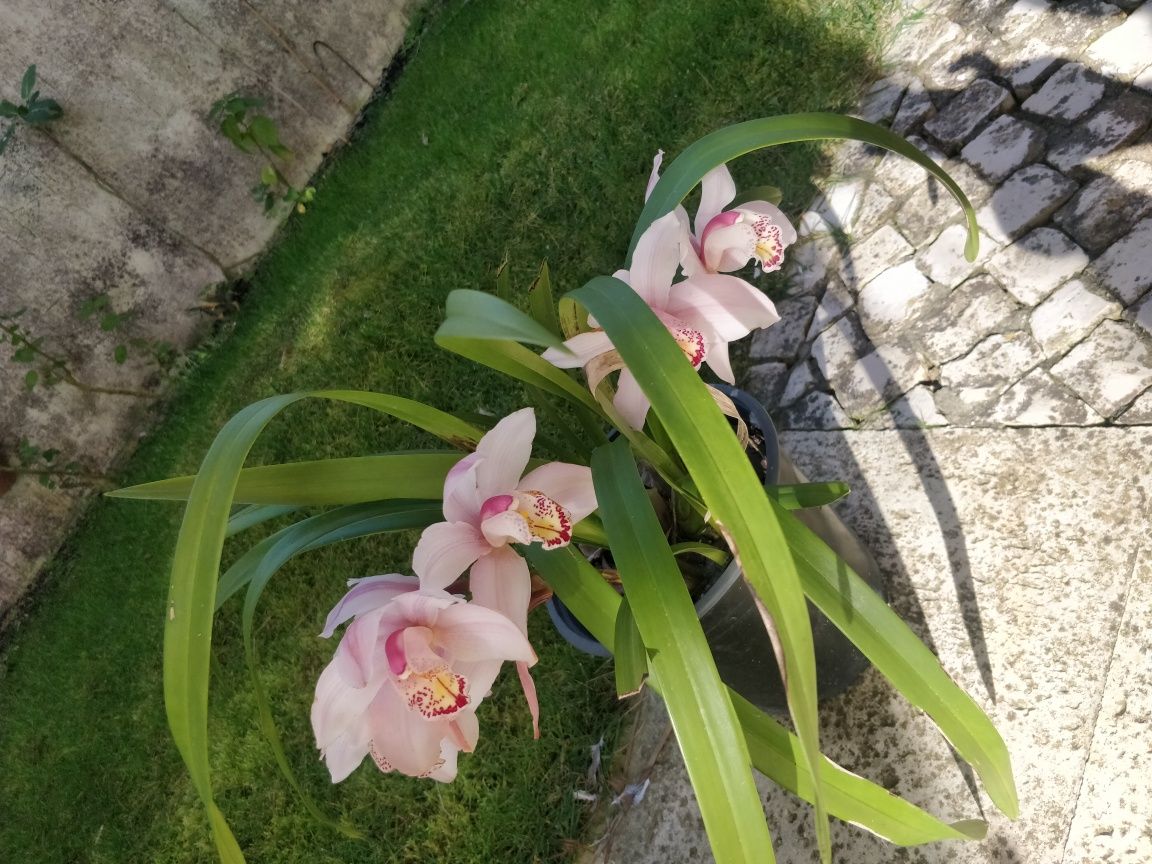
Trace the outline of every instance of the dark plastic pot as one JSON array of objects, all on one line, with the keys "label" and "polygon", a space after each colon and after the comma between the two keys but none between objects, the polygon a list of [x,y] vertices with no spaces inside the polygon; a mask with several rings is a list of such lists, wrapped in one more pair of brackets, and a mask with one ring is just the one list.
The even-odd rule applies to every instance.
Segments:
[{"label": "dark plastic pot", "polygon": [[[762,709],[783,709],[786,704],[776,659],[751,590],[734,562],[724,569],[695,605],[722,679],[742,696]],[[809,611],[813,634],[819,698],[827,698],[843,692],[859,679],[869,662],[833,624],[809,602]],[[742,390],[724,385],[718,386],[734,403],[751,431],[756,449],[750,448],[749,457],[765,485],[783,485],[807,482],[779,447],[775,428],[763,405]],[[875,590],[884,595],[884,580],[873,558],[829,507],[793,511],[796,516],[834,551]],[[611,655],[556,597],[548,602],[549,613],[556,628],[569,643],[586,653],[606,657]]]}]

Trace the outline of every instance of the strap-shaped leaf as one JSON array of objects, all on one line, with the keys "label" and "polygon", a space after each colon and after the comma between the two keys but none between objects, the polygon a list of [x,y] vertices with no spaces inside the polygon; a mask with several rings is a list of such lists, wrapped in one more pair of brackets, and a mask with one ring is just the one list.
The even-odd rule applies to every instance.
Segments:
[{"label": "strap-shaped leaf", "polygon": [[823,859],[830,858],[830,836],[819,794],[819,749],[815,660],[807,606],[790,552],[770,504],[746,456],[708,390],[662,323],[635,292],[613,277],[596,277],[572,295],[590,311],[607,333],[648,399],[701,495],[714,523],[724,531],[750,583],[770,614],[782,647],[788,707],[815,780],[816,835]]},{"label": "strap-shaped leaf", "polygon": [[231,537],[265,522],[296,511],[298,509],[297,505],[250,505],[235,509],[228,520],[227,536]]},{"label": "strap-shaped leaf", "polygon": [[[830,814],[900,845],[916,845],[944,839],[981,839],[986,831],[986,823],[972,819],[948,824],[874,783],[852,773],[822,756],[820,766],[822,786]],[[615,622],[622,599],[587,561],[571,548],[549,552],[533,546],[525,557],[579,620],[608,650],[614,650]],[[730,689],[729,694],[741,723],[754,766],[785,789],[810,802],[812,795],[811,773],[797,738]],[[649,686],[660,692],[660,682],[650,679]]]},{"label": "strap-shaped leaf", "polygon": [[647,653],[627,598],[622,598],[617,615],[615,627],[614,669],[617,695],[621,698],[638,694],[648,673]]},{"label": "strap-shaped leaf", "polygon": [[[463,457],[458,451],[402,453],[297,462],[247,468],[240,473],[234,497],[235,503],[294,506],[348,504],[397,498],[439,499],[442,495],[444,480],[450,468]],[[110,497],[156,500],[186,500],[192,492],[197,475],[189,475],[139,485],[107,493]]]},{"label": "strap-shaped leaf", "polygon": [[827,113],[802,113],[751,120],[729,126],[709,134],[690,145],[667,167],[648,199],[636,226],[629,248],[629,262],[641,235],[654,221],[675,208],[710,170],[749,152],[782,144],[824,139],[853,139],[894,151],[916,162],[940,180],[961,206],[966,217],[968,233],[964,254],[968,261],[974,261],[978,252],[978,234],[974,210],[958,184],[934,161],[903,138],[882,127],[855,118]]},{"label": "strap-shaped leaf", "polygon": [[844,633],[909,702],[930,716],[959,755],[970,763],[980,777],[991,800],[1010,818],[1016,818],[1020,812],[1008,748],[989,718],[943,669],[936,657],[874,591],[801,522],[781,508],[776,512],[794,555],[806,596]]},{"label": "strap-shaped leaf", "polygon": [[513,341],[566,350],[561,337],[499,297],[469,289],[456,289],[449,293],[446,304],[445,319],[437,332],[437,339],[476,338]]},{"label": "strap-shaped leaf", "polygon": [[772,844],[751,772],[749,754],[730,701],[718,673],[686,587],[642,483],[626,439],[598,448],[592,459],[593,482],[618,571],[629,600],[640,637],[650,653],[649,666],[660,683],[716,861],[720,864],[773,862]]},{"label": "strap-shaped leaf", "polygon": [[550,270],[547,261],[543,261],[541,265],[537,276],[528,290],[530,312],[534,320],[551,333],[563,340],[563,333],[551,284]]},{"label": "strap-shaped leaf", "polygon": [[829,482],[825,483],[810,483],[787,485],[767,486],[765,490],[768,496],[786,509],[792,510],[819,507],[831,504],[849,494],[850,489],[846,484],[839,482]]}]

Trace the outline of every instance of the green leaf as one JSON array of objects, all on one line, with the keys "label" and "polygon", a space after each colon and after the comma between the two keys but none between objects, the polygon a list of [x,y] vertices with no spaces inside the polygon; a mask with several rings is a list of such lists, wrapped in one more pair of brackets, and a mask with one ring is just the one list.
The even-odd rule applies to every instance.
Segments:
[{"label": "green leaf", "polygon": [[41,125],[58,119],[64,113],[58,103],[50,99],[36,101],[30,105],[28,111],[23,115],[23,119],[30,125]]},{"label": "green leaf", "polygon": [[[6,129],[2,135],[0,135],[0,155],[3,155],[10,143],[15,133],[16,129],[15,124],[11,124]],[[0,343],[4,342],[4,338],[0,336]]]},{"label": "green leaf", "polygon": [[775,501],[788,510],[812,508],[829,505],[849,494],[850,490],[847,484],[839,482],[829,482],[825,483],[809,483],[788,485],[766,486],[765,490],[769,498]]},{"label": "green leaf", "polygon": [[[446,474],[462,457],[461,453],[428,451],[296,462],[243,469],[239,475],[234,497],[235,503],[296,506],[347,504],[401,498],[440,499]],[[184,476],[143,484],[106,493],[110,497],[143,500],[186,500],[194,487],[196,476]]]},{"label": "green leaf", "polygon": [[[987,824],[976,819],[947,824],[875,784],[849,772],[822,756],[819,770],[829,812],[836,817],[860,826],[898,845],[912,845],[944,839],[981,839]],[[623,599],[582,556],[570,548],[548,552],[534,546],[525,553],[531,565],[599,642],[615,653],[615,620]],[[794,735],[729,689],[729,695],[744,733],[753,765],[772,780],[805,800],[812,801],[811,771]],[[650,681],[649,686],[658,691],[660,682]]]},{"label": "green leaf", "polygon": [[292,160],[294,156],[294,151],[282,144],[273,144],[268,148],[271,153],[281,159],[288,161]]},{"label": "green leaf", "polygon": [[529,288],[529,310],[533,319],[545,329],[559,339],[563,339],[556,303],[553,295],[548,264],[545,260],[541,265],[537,276]]},{"label": "green leaf", "polygon": [[116,364],[121,365],[126,362],[128,355],[128,349],[126,345],[120,344],[115,347],[114,352],[114,360]]},{"label": "green leaf", "polygon": [[116,330],[121,324],[123,320],[123,316],[111,312],[103,314],[100,321],[100,329],[105,332],[110,332]]},{"label": "green leaf", "polygon": [[9,118],[14,118],[18,116],[18,106],[8,100],[0,100],[0,117]]},{"label": "green leaf", "polygon": [[627,598],[623,598],[617,613],[615,629],[614,671],[618,698],[625,698],[639,693],[648,674],[647,654]]},{"label": "green leaf", "polygon": [[839,628],[910,703],[930,716],[959,755],[971,764],[983,782],[990,799],[1010,818],[1016,818],[1020,812],[1008,748],[989,718],[943,669],[935,656],[873,590],[800,521],[777,506],[777,515],[796,562],[806,596]]},{"label": "green leaf", "polygon": [[[782,649],[788,707],[816,781],[816,836],[823,860],[829,860],[831,846],[827,818],[819,797],[819,748],[815,662],[808,609],[788,546],[768,499],[735,435],[701,380],[662,323],[636,293],[613,277],[596,277],[572,295],[596,317],[641,387],[700,493],[714,525],[723,530],[734,553],[739,556],[745,576],[770,615]],[[650,649],[658,647],[645,635],[645,642]],[[610,530],[610,520],[602,514]]]},{"label": "green leaf", "polygon": [[772,844],[750,768],[750,757],[727,691],[720,679],[690,597],[645,490],[625,439],[599,448],[592,458],[593,483],[616,563],[641,638],[650,653],[649,665],[667,705],[717,864],[774,862]]},{"label": "green leaf", "polygon": [[804,141],[834,139],[853,139],[891,150],[905,156],[923,167],[940,180],[959,203],[967,220],[968,236],[964,254],[968,261],[974,261],[978,252],[978,237],[975,212],[958,184],[935,162],[904,139],[884,128],[855,118],[827,113],[804,113],[758,119],[735,124],[706,135],[689,146],[666,169],[648,199],[637,224],[629,248],[628,261],[641,235],[654,221],[675,208],[710,170],[749,152],[777,145]]},{"label": "green leaf", "polygon": [[783,198],[783,190],[773,186],[765,185],[763,186],[749,187],[739,192],[728,207],[732,208],[743,205],[751,201],[766,201],[775,205],[779,205]]},{"label": "green leaf", "polygon": [[266,147],[271,147],[279,144],[279,133],[276,123],[270,118],[265,115],[257,115],[251,119],[248,125],[248,133],[257,144]]},{"label": "green leaf", "polygon": [[[829,813],[844,821],[860,826],[895,844],[908,846],[943,840],[980,840],[986,835],[987,823],[982,820],[968,820],[946,823],[882,787],[848,771],[823,756],[819,766],[823,793]],[[783,726],[736,694],[731,693],[733,705],[743,729],[754,766],[777,784],[809,802],[812,798],[812,773],[801,752],[798,739]]]},{"label": "green leaf", "polygon": [[20,90],[21,94],[21,99],[26,102],[30,101],[34,90],[37,78],[37,66],[33,64],[27,67],[22,77]]},{"label": "green leaf", "polygon": [[274,167],[270,164],[265,164],[262,169],[260,175],[261,183],[267,187],[272,187],[276,185],[278,181],[277,173]]},{"label": "green leaf", "polygon": [[455,289],[448,296],[444,321],[436,333],[436,338],[506,340],[566,350],[558,333],[552,332],[504,300],[486,293],[468,289]]},{"label": "green leaf", "polygon": [[678,556],[684,554],[697,554],[721,566],[726,566],[731,558],[730,553],[707,544],[694,542],[683,542],[671,546],[673,554]]},{"label": "green leaf", "polygon": [[29,370],[24,377],[24,385],[30,390],[36,386],[39,380],[39,373],[35,370]]},{"label": "green leaf", "polygon": [[295,511],[300,508],[296,505],[248,505],[237,509],[230,515],[227,530],[227,536],[230,537],[247,530],[252,527]]},{"label": "green leaf", "polygon": [[496,296],[501,300],[510,305],[513,301],[513,293],[508,256],[506,254],[496,271],[495,278]]}]

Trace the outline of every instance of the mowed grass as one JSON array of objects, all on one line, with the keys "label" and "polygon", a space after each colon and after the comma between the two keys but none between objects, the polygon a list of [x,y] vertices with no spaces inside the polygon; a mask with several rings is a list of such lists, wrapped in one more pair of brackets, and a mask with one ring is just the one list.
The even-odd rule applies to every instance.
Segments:
[{"label": "mowed grass", "polygon": [[[144,442],[118,479],[127,484],[194,471],[216,431],[239,407],[275,392],[336,386],[403,394],[452,411],[504,413],[521,405],[519,388],[436,349],[431,340],[450,289],[489,287],[493,270],[507,253],[517,285],[527,285],[540,259],[548,258],[560,293],[620,267],[656,148],[675,154],[698,136],[727,123],[776,113],[847,108],[876,73],[873,62],[887,0],[780,0],[753,2],[505,0],[437,5],[393,90],[370,109],[365,126],[317,184],[319,197],[307,216],[293,222],[257,270],[234,330],[177,390],[157,431]],[[326,812],[360,827],[368,840],[354,841],[318,825],[304,814],[258,731],[244,668],[236,603],[217,617],[211,731],[217,798],[252,862],[514,862],[564,861],[565,839],[578,836],[581,812],[571,793],[583,783],[590,745],[620,724],[608,666],[570,652],[552,633],[542,612],[533,617],[544,735],[536,742],[513,676],[505,676],[481,711],[482,740],[451,786],[381,775],[368,765],[334,788],[314,750],[307,718],[314,682],[334,646],[315,637],[348,577],[408,569],[412,535],[340,545],[287,566],[267,590],[257,621],[264,677],[293,767]],[[67,862],[213,862],[207,822],[168,736],[162,705],[160,662],[167,575],[181,508],[172,505],[100,500],[48,570],[44,588],[8,640],[0,668],[0,861],[24,864]],[[254,450],[253,463],[377,452],[434,443],[417,432],[362,409],[317,402],[293,409],[273,424]],[[786,209],[796,214],[812,194],[820,150],[800,145],[745,159],[734,168],[738,182],[781,185]],[[230,557],[262,534],[254,530],[227,551]]]}]

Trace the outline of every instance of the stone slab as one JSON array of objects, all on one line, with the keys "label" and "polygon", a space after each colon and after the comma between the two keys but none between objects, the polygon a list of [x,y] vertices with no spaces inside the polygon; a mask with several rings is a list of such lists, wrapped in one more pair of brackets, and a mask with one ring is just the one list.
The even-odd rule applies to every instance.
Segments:
[{"label": "stone slab", "polygon": [[1127,771],[1117,776],[1116,765],[1146,765],[1152,717],[1152,631],[1148,626],[1152,619],[1152,551],[1144,547],[1137,555],[1123,604],[1122,620],[1113,650],[1080,795],[1067,839],[1064,860],[1069,864],[1152,860],[1152,835],[1148,802],[1152,801],[1152,772]]},{"label": "stone slab", "polygon": [[[958,286],[949,296],[945,305],[920,321],[916,321],[914,330],[928,357],[937,365],[967,354],[976,344],[994,333],[1018,330],[1023,324],[1023,312],[1011,296],[1005,292],[993,278],[984,275],[975,277]],[[941,322],[947,322],[947,326],[941,326]]]},{"label": "stone slab", "polygon": [[775,304],[780,320],[768,327],[755,330],[749,345],[749,356],[754,360],[777,360],[790,361],[795,358],[801,345],[817,304],[816,298],[810,295],[783,298]]},{"label": "stone slab", "polygon": [[1141,327],[1152,337],[1152,295],[1150,295],[1140,304],[1134,307],[1131,311],[1131,315],[1136,324]]},{"label": "stone slab", "polygon": [[926,379],[927,370],[922,358],[898,345],[886,345],[878,348],[863,357],[853,366],[848,375],[831,381],[837,401],[850,417],[859,420],[883,408]]},{"label": "stone slab", "polygon": [[950,152],[955,151],[971,138],[981,125],[1015,106],[1015,101],[1009,92],[993,81],[982,79],[974,82],[953,98],[936,116],[924,124],[924,130]]},{"label": "stone slab", "polygon": [[[915,188],[897,214],[896,223],[905,237],[914,245],[920,246],[935,239],[946,225],[962,219],[962,212],[954,197],[933,177],[929,177]],[[959,161],[945,163],[944,167],[965,193],[974,207],[978,207],[993,194],[993,187],[968,165]]]},{"label": "stone slab", "polygon": [[[1012,754],[1023,814],[1014,824],[999,816],[983,797],[974,802],[946,744],[929,721],[899,698],[876,673],[868,673],[856,689],[821,706],[821,744],[830,758],[947,819],[990,817],[989,838],[979,843],[937,843],[904,851],[833,819],[834,859],[859,864],[905,861],[928,864],[1077,864],[1144,861],[1146,856],[1082,857],[1072,841],[1107,801],[1091,804],[1086,784],[1113,776],[1117,790],[1132,788],[1115,823],[1146,824],[1152,815],[1143,755],[1152,747],[1152,728],[1143,718],[1150,687],[1140,653],[1152,629],[1152,612],[1147,605],[1147,537],[1152,528],[1152,430],[1134,429],[963,429],[783,433],[782,444],[812,481],[842,479],[854,489],[838,511],[871,550],[889,579],[891,603],[922,637],[929,638],[946,669],[991,715]],[[694,799],[674,741],[656,751],[667,730],[666,719],[647,707],[637,735],[649,743],[630,754],[619,782],[636,779],[656,758],[646,798],[615,824],[598,863],[651,864],[712,861]],[[759,777],[779,862],[816,864],[810,807]],[[1131,707],[1115,718],[1117,691],[1131,681]],[[1141,548],[1141,568],[1133,571],[1133,560]]]},{"label": "stone slab", "polygon": [[1152,426],[1152,390],[1148,390],[1136,400],[1130,408],[1125,411],[1114,420],[1115,423],[1125,425],[1135,425]]},{"label": "stone slab", "polygon": [[871,340],[877,344],[887,335],[900,327],[908,319],[915,316],[917,312],[947,290],[944,286],[935,286],[921,273],[913,261],[908,261],[887,270],[868,284],[859,294],[857,308],[860,321]]},{"label": "stone slab", "polygon": [[899,231],[889,225],[885,225],[863,241],[851,245],[841,264],[840,275],[845,285],[854,290],[859,290],[877,276],[893,265],[911,257],[915,250]]},{"label": "stone slab", "polygon": [[981,232],[979,236],[979,251],[974,261],[970,262],[965,258],[964,251],[967,238],[967,227],[958,223],[947,227],[932,244],[917,257],[916,262],[923,273],[934,282],[953,288],[973,274],[1000,246]]},{"label": "stone slab", "polygon": [[812,343],[810,348],[811,356],[816,363],[825,381],[832,381],[845,375],[860,358],[871,352],[873,348],[854,313],[849,313],[824,330]]},{"label": "stone slab", "polygon": [[1112,153],[1136,140],[1152,122],[1152,99],[1135,93],[1126,93],[1117,99],[1104,103],[1086,119],[1074,125],[1067,134],[1051,144],[1046,161],[1061,171],[1070,172],[1092,161]]},{"label": "stone slab", "polygon": [[1114,244],[1102,255],[1093,262],[1091,270],[1116,297],[1126,304],[1135,303],[1152,285],[1152,219],[1146,219],[1136,225],[1130,233]]},{"label": "stone slab", "polygon": [[1077,189],[1077,184],[1045,165],[1028,165],[1009,177],[992,195],[990,201],[978,212],[977,221],[986,232],[1000,243],[1013,240],[1047,220]]},{"label": "stone slab", "polygon": [[857,424],[847,414],[832,395],[819,391],[813,391],[781,411],[779,417],[782,429],[817,429],[821,430],[852,429]]},{"label": "stone slab", "polygon": [[1023,110],[1050,118],[1066,121],[1073,121],[1087,112],[1104,96],[1106,79],[1079,63],[1067,63],[1051,76],[1039,91],[1026,100],[1021,106]]},{"label": "stone slab", "polygon": [[1131,325],[1124,322],[1105,321],[1096,328],[1091,335],[1051,369],[1052,374],[1076,393],[1103,416],[1107,418],[1117,415],[1142,392],[1152,386],[1152,343]]},{"label": "stone slab", "polygon": [[1025,165],[1035,161],[1043,152],[1046,136],[1045,131],[1035,125],[1008,115],[1004,115],[996,119],[978,136],[966,145],[961,152],[961,158],[973,166],[992,182],[1000,182]]},{"label": "stone slab", "polygon": [[1026,305],[1036,305],[1061,284],[1081,271],[1089,262],[1088,256],[1063,233],[1051,228],[1037,228],[1013,244],[1002,249],[988,263],[988,269],[1017,300]]},{"label": "stone slab", "polygon": [[1103,418],[1083,402],[1057,383],[1048,373],[1041,369],[1035,369],[1007,390],[991,412],[990,419],[996,424],[1007,426],[1083,426],[1103,423]]},{"label": "stone slab", "polygon": [[1030,328],[1033,336],[1047,356],[1054,357],[1062,354],[1084,338],[1099,324],[1107,318],[1120,318],[1121,306],[1109,297],[1105,297],[1088,288],[1082,280],[1074,279],[1066,283],[1032,311],[1030,318]]},{"label": "stone slab", "polygon": [[1092,253],[1100,253],[1129,230],[1133,225],[1152,211],[1152,163],[1136,160],[1122,160],[1107,172],[1083,188],[1054,216],[1054,221],[1075,239],[1077,243]]},{"label": "stone slab", "polygon": [[1130,81],[1151,64],[1149,47],[1152,43],[1152,2],[1147,2],[1131,14],[1124,23],[1106,33],[1089,46],[1086,56],[1103,74],[1125,81]]},{"label": "stone slab", "polygon": [[810,341],[821,332],[850,309],[855,303],[855,298],[842,283],[839,279],[832,278],[827,285],[814,315],[806,337]]},{"label": "stone slab", "polygon": [[936,108],[929,93],[920,79],[913,79],[908,86],[890,126],[893,132],[904,136],[917,129],[921,123],[935,116]]}]

